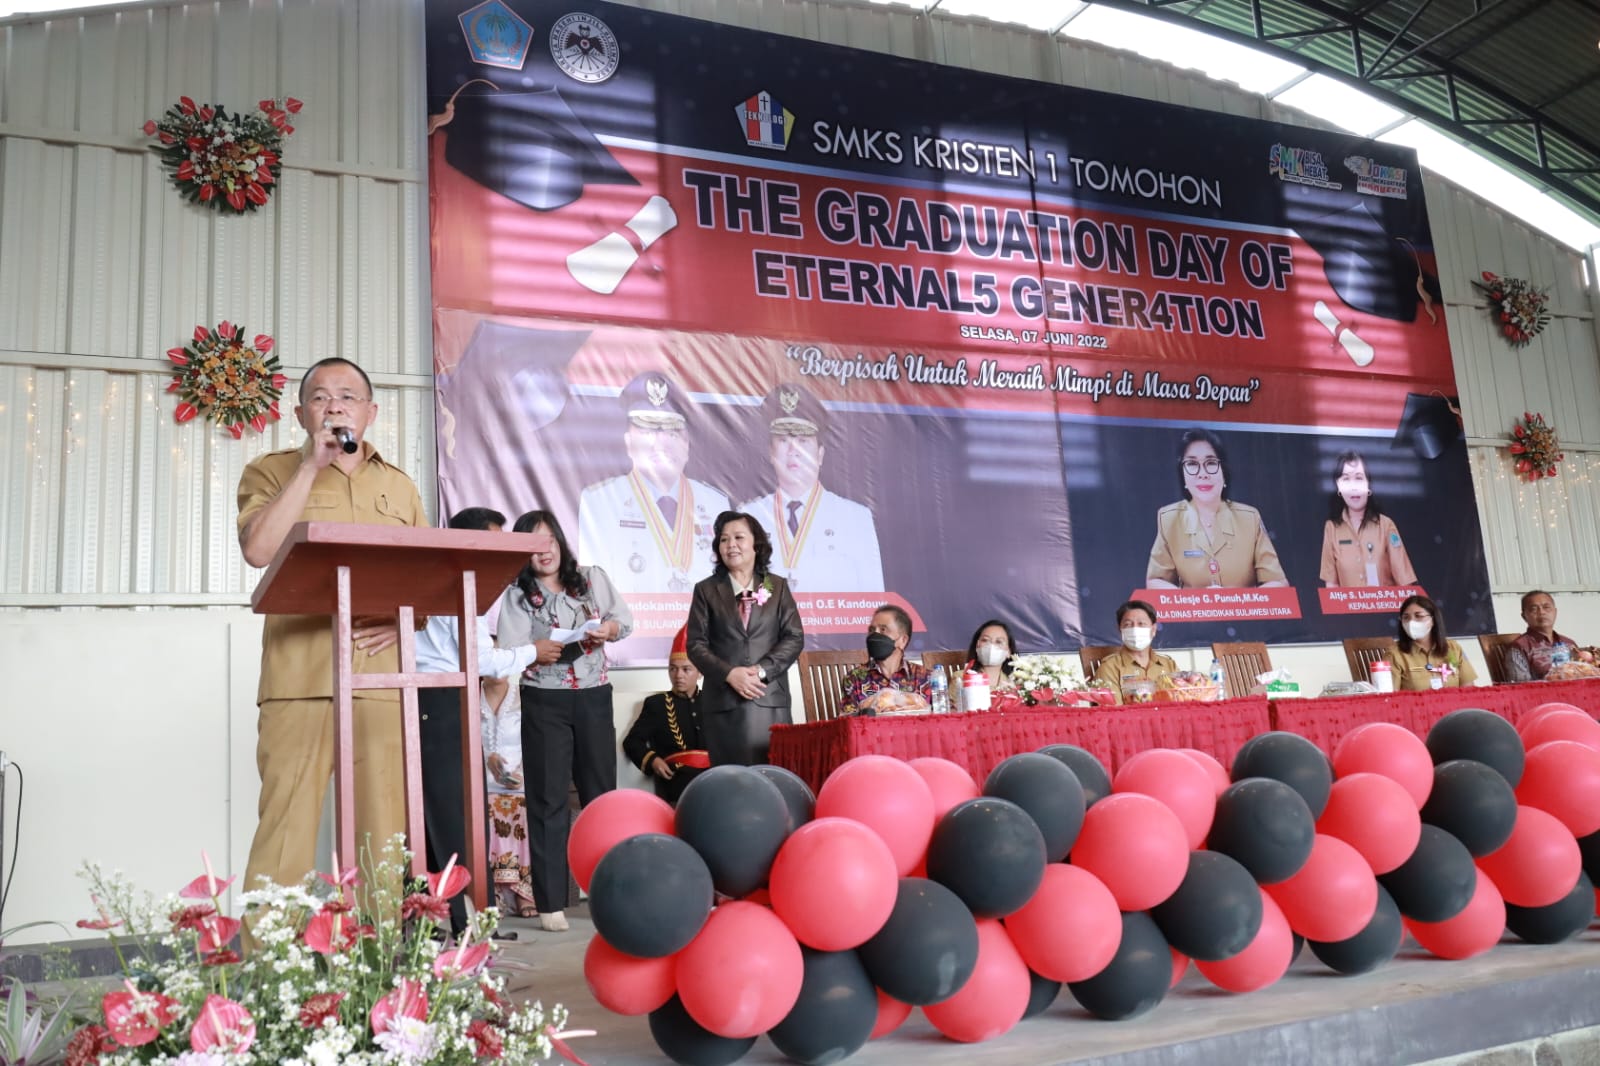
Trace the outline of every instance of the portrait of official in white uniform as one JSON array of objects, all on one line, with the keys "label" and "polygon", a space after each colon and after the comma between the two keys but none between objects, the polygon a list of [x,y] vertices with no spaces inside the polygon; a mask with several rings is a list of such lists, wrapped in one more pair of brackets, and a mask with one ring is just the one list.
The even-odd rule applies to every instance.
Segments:
[{"label": "portrait of official in white uniform", "polygon": [[776,479],[776,491],[744,504],[739,510],[753,515],[773,532],[772,572],[784,576],[793,590],[809,592],[881,592],[885,589],[879,543],[873,516],[868,507],[823,488],[819,474],[825,457],[828,422],[824,407],[811,393],[798,385],[780,384],[765,399],[762,412],[769,424],[769,456]]},{"label": "portrait of official in white uniform", "polygon": [[689,593],[697,581],[711,574],[712,530],[717,515],[730,508],[727,494],[684,475],[690,449],[687,434],[689,402],[677,385],[660,372],[648,372],[635,377],[620,394],[627,425],[624,442],[631,465],[629,472],[588,486],[580,493],[578,559],[602,568],[622,593]]}]

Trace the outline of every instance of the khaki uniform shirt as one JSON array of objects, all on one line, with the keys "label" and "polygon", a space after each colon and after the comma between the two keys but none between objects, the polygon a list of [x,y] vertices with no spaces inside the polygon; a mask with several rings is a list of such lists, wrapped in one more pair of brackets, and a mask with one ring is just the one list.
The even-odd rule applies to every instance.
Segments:
[{"label": "khaki uniform shirt", "polygon": [[1287,580],[1276,551],[1266,533],[1258,510],[1236,502],[1225,503],[1218,512],[1214,541],[1202,530],[1198,513],[1187,500],[1163,507],[1158,514],[1158,531],[1147,568],[1147,580],[1162,579],[1184,588],[1207,587],[1253,587],[1267,582]]},{"label": "khaki uniform shirt", "polygon": [[[1416,574],[1394,522],[1386,515],[1379,518],[1376,523],[1364,522],[1361,531],[1352,530],[1347,513],[1344,520],[1336,524],[1331,521],[1325,523],[1320,579],[1326,585],[1341,587],[1379,586],[1388,587],[1412,585],[1416,583]],[[1367,568],[1370,563],[1374,569],[1376,581],[1370,581]]]},{"label": "khaki uniform shirt", "polygon": [[1151,651],[1150,666],[1141,668],[1134,658],[1134,653],[1126,648],[1121,648],[1104,657],[1097,666],[1093,687],[1106,687],[1115,693],[1119,704],[1125,702],[1123,683],[1130,681],[1143,680],[1158,682],[1160,678],[1178,672],[1176,662],[1171,657]]},{"label": "khaki uniform shirt", "polygon": [[1415,646],[1411,652],[1403,652],[1396,643],[1385,656],[1391,665],[1396,689],[1406,691],[1427,690],[1431,688],[1431,677],[1437,675],[1439,667],[1448,662],[1452,672],[1443,679],[1443,687],[1464,687],[1472,685],[1476,680],[1475,669],[1454,640],[1447,642],[1446,655],[1425,654]]},{"label": "khaki uniform shirt", "polygon": [[[298,521],[335,522],[422,527],[428,524],[418,490],[408,475],[384,461],[368,442],[361,443],[362,463],[348,476],[334,463],[319,471]],[[276,699],[332,698],[333,623],[330,616],[271,615],[265,619],[258,702]],[[305,457],[301,449],[285,449],[258,457],[244,468],[238,487],[238,527],[241,532],[252,517],[280,493]],[[392,647],[373,657],[354,649],[352,667],[354,672],[399,672],[398,647]],[[393,690],[362,691],[363,699],[399,700],[399,693]]]}]

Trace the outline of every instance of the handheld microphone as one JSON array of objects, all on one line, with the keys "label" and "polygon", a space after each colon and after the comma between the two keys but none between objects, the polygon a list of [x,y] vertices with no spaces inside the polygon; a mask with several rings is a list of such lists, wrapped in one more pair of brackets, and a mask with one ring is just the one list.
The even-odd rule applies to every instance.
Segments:
[{"label": "handheld microphone", "polygon": [[354,454],[358,449],[359,445],[351,430],[344,426],[332,427],[331,432],[345,454]]}]

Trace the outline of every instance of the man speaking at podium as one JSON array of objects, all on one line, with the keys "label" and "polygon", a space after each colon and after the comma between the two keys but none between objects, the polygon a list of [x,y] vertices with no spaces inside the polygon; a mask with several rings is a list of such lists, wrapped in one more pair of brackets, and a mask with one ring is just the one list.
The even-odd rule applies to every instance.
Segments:
[{"label": "man speaking at podium", "polygon": [[[402,526],[427,526],[419,491],[406,473],[387,463],[363,437],[378,415],[369,378],[354,362],[335,357],[316,362],[301,381],[295,415],[309,438],[302,447],[267,453],[245,467],[237,490],[239,539],[245,561],[256,568],[269,565],[294,524],[305,521]],[[265,619],[258,700],[258,822],[249,857],[244,888],[256,888],[259,875],[288,886],[297,883],[315,867],[317,833],[334,759],[334,708],[332,682],[333,623],[328,616],[269,616]],[[356,839],[379,853],[390,837],[405,830],[401,714],[398,690],[356,692],[353,701]],[[352,671],[359,673],[398,673],[397,623],[392,617],[354,619]],[[338,856],[339,865],[355,867],[361,856]]]}]

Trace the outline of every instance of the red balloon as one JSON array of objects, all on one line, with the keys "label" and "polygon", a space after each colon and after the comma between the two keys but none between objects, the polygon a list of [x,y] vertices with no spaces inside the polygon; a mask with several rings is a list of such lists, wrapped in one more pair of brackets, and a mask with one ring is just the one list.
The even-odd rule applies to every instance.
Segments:
[{"label": "red balloon", "polygon": [[1270,895],[1262,893],[1263,915],[1260,930],[1250,944],[1240,953],[1222,961],[1196,961],[1196,967],[1213,985],[1228,991],[1238,993],[1251,992],[1272,984],[1284,975],[1292,961],[1294,952],[1293,933],[1282,911]]},{"label": "red balloon", "polygon": [[[1536,706],[1520,717],[1516,724],[1516,730],[1521,737],[1526,731],[1548,714],[1560,711],[1577,711],[1582,712],[1582,708],[1563,702],[1548,702]],[[1524,744],[1525,748],[1531,746]]]},{"label": "red balloon", "polygon": [[1519,804],[1511,837],[1501,848],[1477,860],[1478,867],[1490,877],[1504,902],[1523,907],[1541,907],[1555,903],[1570,893],[1576,884],[1582,868],[1581,852],[1573,833],[1553,815],[1532,807]]},{"label": "red balloon", "polygon": [[1026,966],[1043,977],[1064,983],[1086,980],[1102,971],[1111,961],[1120,945],[1122,922],[1116,900],[1109,889],[1087,870],[1061,863],[1048,864],[1039,888],[1025,906],[1005,918],[1003,922]]},{"label": "red balloon", "polygon": [[1316,826],[1317,831],[1342,840],[1354,847],[1366,860],[1375,874],[1387,873],[1401,866],[1413,853],[1421,837],[1421,817],[1405,787],[1395,780],[1373,773],[1356,773],[1339,778],[1332,786],[1327,806]]},{"label": "red balloon", "polygon": [[886,844],[870,828],[849,819],[833,817],[812,820],[792,833],[779,850],[770,872],[770,890],[773,909],[801,943],[824,952],[854,949],[878,932],[889,918],[897,899],[898,879],[894,858]]},{"label": "red balloon", "polygon": [[1214,756],[1198,749],[1184,748],[1178,750],[1198,763],[1206,770],[1212,781],[1216,794],[1219,795],[1229,787],[1232,783],[1227,770]]},{"label": "red balloon", "polygon": [[801,949],[789,930],[773,912],[752,902],[732,901],[716,907],[695,939],[679,953],[677,971],[678,993],[685,1009],[696,1022],[714,1034],[735,1040],[765,1033],[787,1015],[799,997],[804,969]]},{"label": "red balloon", "polygon": [[1169,945],[1169,952],[1172,958],[1172,975],[1169,990],[1176,987],[1183,979],[1187,972],[1191,959]]},{"label": "red balloon", "polygon": [[1525,749],[1530,751],[1542,744],[1557,740],[1577,742],[1600,752],[1600,723],[1588,714],[1578,710],[1553,710],[1542,715],[1521,733]]},{"label": "red balloon", "polygon": [[1524,774],[1516,790],[1517,803],[1545,811],[1560,820],[1575,837],[1581,838],[1600,830],[1600,751],[1572,740],[1553,740],[1528,749]]},{"label": "red balloon", "polygon": [[1217,792],[1211,777],[1200,763],[1179,751],[1168,749],[1153,749],[1138,753],[1121,766],[1113,780],[1113,793],[1137,793],[1150,796],[1162,802],[1177,815],[1184,828],[1189,849],[1197,849],[1204,843],[1215,813]]},{"label": "red balloon", "polygon": [[1405,926],[1422,947],[1437,957],[1452,960],[1466,959],[1489,950],[1499,942],[1506,925],[1506,906],[1491,879],[1480,868],[1473,897],[1465,909],[1452,918],[1436,923],[1405,921]]},{"label": "red balloon", "polygon": [[654,958],[638,958],[619,951],[595,934],[586,950],[583,969],[586,981],[597,1002],[615,1013],[632,1016],[648,1014],[666,1004],[675,993],[676,955]]},{"label": "red balloon", "polygon": [[874,1040],[893,1032],[901,1026],[909,1016],[912,1009],[911,1005],[894,999],[878,988],[877,992],[878,1010],[877,1020],[868,1040]]},{"label": "red balloon", "polygon": [[593,871],[607,851],[616,844],[635,835],[656,833],[674,836],[674,812],[671,806],[652,792],[630,788],[620,788],[602,794],[582,810],[572,827],[567,848],[568,863],[573,877],[581,889],[587,891]]},{"label": "red balloon", "polygon": [[983,1041],[1006,1033],[1021,1020],[1030,998],[1031,982],[1027,967],[999,921],[986,919],[977,921],[978,943],[977,964],[971,978],[951,997],[923,1008],[925,1016],[934,1027],[950,1039],[969,1043]]},{"label": "red balloon", "polygon": [[851,818],[871,828],[891,849],[899,876],[907,876],[924,856],[936,820],[933,794],[921,775],[906,762],[887,756],[866,754],[846,761],[824,781],[815,805],[815,818],[838,817]]},{"label": "red balloon", "polygon": [[1308,939],[1319,941],[1340,941],[1360,933],[1371,920],[1377,908],[1377,882],[1368,863],[1355,848],[1339,839],[1318,832],[1314,840],[1311,856],[1301,870],[1287,880],[1263,887],[1281,909],[1291,929]]},{"label": "red balloon", "polygon": [[1071,852],[1071,863],[1093,874],[1111,891],[1121,911],[1147,910],[1170,898],[1187,874],[1189,849],[1185,830],[1177,815],[1164,804],[1150,796],[1131,792],[1109,795],[1088,809],[1078,838]]},{"label": "red balloon", "polygon": [[1379,722],[1363,724],[1344,736],[1335,747],[1332,760],[1336,777],[1363,772],[1377,773],[1395,780],[1405,787],[1419,810],[1425,804],[1432,787],[1434,769],[1432,759],[1423,740],[1406,728],[1392,723]]},{"label": "red balloon", "polygon": [[909,764],[923,779],[929,788],[934,800],[935,820],[956,805],[981,795],[981,790],[969,772],[963,767],[952,761],[936,757],[924,757],[910,760]]}]

